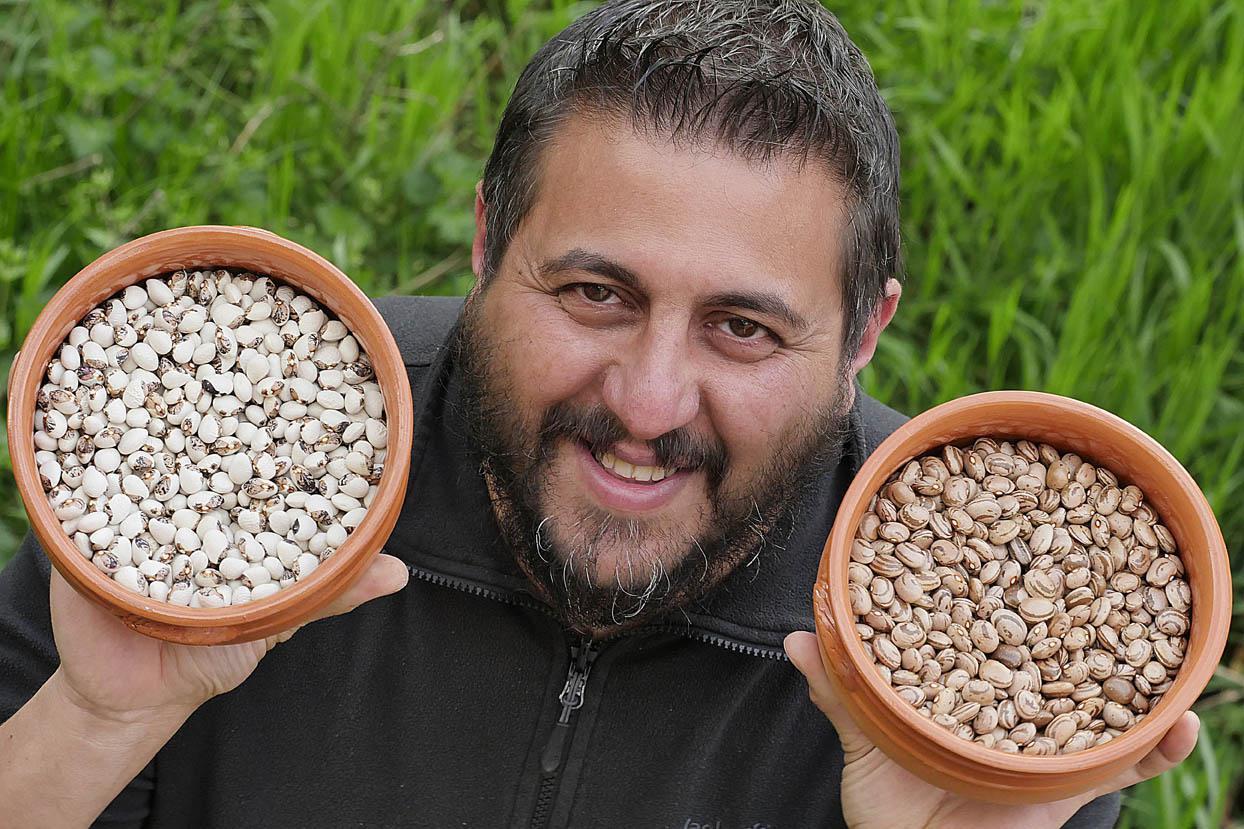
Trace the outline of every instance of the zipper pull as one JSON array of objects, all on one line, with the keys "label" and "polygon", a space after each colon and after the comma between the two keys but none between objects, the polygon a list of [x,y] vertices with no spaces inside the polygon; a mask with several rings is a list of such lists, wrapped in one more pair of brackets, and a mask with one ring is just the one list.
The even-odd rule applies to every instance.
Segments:
[{"label": "zipper pull", "polygon": [[578,645],[572,647],[572,657],[565,684],[559,696],[562,709],[541,757],[541,768],[546,773],[552,773],[558,769],[562,760],[566,739],[571,731],[571,721],[573,713],[583,706],[585,689],[592,664],[597,654],[594,641],[586,639]]}]

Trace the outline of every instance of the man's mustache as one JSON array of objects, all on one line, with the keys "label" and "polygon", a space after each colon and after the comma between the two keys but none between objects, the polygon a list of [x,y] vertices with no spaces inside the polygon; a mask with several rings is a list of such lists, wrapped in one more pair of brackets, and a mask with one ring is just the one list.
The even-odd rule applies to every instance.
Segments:
[{"label": "man's mustache", "polygon": [[[557,438],[564,438],[583,441],[595,455],[607,451],[615,444],[630,437],[620,418],[605,406],[579,406],[563,401],[548,408],[543,417],[539,432],[540,452],[546,459]],[[703,469],[707,473],[710,486],[714,487],[721,481],[728,463],[728,453],[720,441],[695,434],[685,427],[679,427],[646,442],[656,457],[658,465],[666,468],[695,471]]]}]

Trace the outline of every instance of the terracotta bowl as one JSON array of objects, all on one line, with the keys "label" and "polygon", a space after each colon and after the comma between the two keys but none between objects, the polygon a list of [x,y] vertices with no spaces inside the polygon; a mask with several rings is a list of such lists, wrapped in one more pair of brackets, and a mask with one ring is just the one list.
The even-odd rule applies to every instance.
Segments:
[{"label": "terracotta bowl", "polygon": [[[364,293],[328,261],[305,248],[269,232],[249,227],[199,226],[167,230],[137,239],[102,255],[67,282],[38,316],[12,367],[9,381],[8,438],[16,482],[35,534],[55,567],[77,591],[118,616],[134,630],[168,641],[204,645],[256,640],[302,623],[343,592],[360,575],[387,540],[403,504],[410,464],[413,418],[411,391],[403,360],[385,323]],[[384,396],[389,438],[385,469],[372,505],[363,521],[335,553],[305,579],[265,600],[218,609],[192,608],[154,601],[120,587],[84,557],[58,523],[39,481],[32,438],[36,395],[49,363],[73,326],[92,308],[129,285],[171,271],[209,266],[245,269],[282,280],[315,299],[344,322],[369,356]]]},{"label": "terracotta bowl", "polygon": [[[824,550],[814,594],[815,621],[821,652],[833,687],[861,729],[886,754],[914,774],[939,787],[971,798],[1007,803],[1047,802],[1086,792],[1111,779],[1142,759],[1203,691],[1221,656],[1227,636],[1231,609],[1231,572],[1223,539],[1211,509],[1191,476],[1161,445],[1140,430],[1112,414],[1076,400],[1034,392],[1002,391],[972,395],[937,406],[905,423],[868,458],[846,493]],[[958,738],[920,715],[881,680],[869,651],[857,634],[847,592],[850,544],[871,497],[894,471],[910,460],[947,443],[960,443],[980,436],[1045,442],[1110,469],[1124,482],[1137,485],[1176,539],[1194,598],[1186,657],[1171,688],[1143,721],[1106,744],[1070,755],[1039,757],[1009,754]]]}]

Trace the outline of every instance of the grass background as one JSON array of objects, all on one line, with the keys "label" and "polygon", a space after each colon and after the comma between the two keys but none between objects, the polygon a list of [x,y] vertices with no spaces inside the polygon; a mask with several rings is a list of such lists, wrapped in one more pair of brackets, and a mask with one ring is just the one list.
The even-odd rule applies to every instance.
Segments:
[{"label": "grass background", "polygon": [[[1048,1],[834,0],[831,5],[870,59],[903,135],[904,226],[910,277],[898,316],[864,379],[872,392],[909,414],[978,389],[1031,388],[1071,395],[1112,410],[1156,436],[1190,469],[1213,503],[1231,548],[1244,537],[1244,141],[1244,4],[1238,0],[1052,0]],[[81,3],[70,0],[0,0],[0,364],[6,368],[35,315],[62,282],[101,253],[136,236],[172,226],[213,222],[264,226],[326,254],[370,293],[462,293],[468,288],[472,192],[513,80],[534,50],[588,5],[557,1],[289,0]],[[1239,601],[1224,662],[1198,709],[1205,724],[1196,754],[1175,771],[1129,792],[1121,825],[1132,827],[1240,826],[1244,765],[1244,601]],[[0,452],[0,565],[25,531],[25,517],[10,478],[7,451]]]}]

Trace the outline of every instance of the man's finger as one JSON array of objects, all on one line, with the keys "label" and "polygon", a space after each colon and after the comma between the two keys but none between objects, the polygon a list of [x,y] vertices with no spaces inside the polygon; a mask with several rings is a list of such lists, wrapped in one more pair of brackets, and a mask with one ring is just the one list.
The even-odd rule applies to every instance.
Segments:
[{"label": "man's finger", "polygon": [[1095,791],[1094,795],[1116,791],[1154,777],[1171,769],[1187,758],[1195,747],[1200,725],[1197,715],[1190,711],[1184,714],[1168,731],[1157,745],[1141,761],[1118,777],[1102,785]]},{"label": "man's finger", "polygon": [[844,751],[845,762],[851,763],[875,747],[857,727],[845,707],[839,702],[827,677],[815,634],[799,630],[788,635],[784,641],[784,647],[793,664],[808,681],[811,699],[833,724],[837,732]]},{"label": "man's finger", "polygon": [[297,631],[301,629],[302,625],[299,625],[268,637],[264,640],[266,648],[265,652],[270,650],[278,644],[288,641]]},{"label": "man's finger", "polygon": [[366,571],[339,597],[316,615],[312,621],[348,612],[370,600],[394,593],[404,588],[409,581],[409,571],[405,563],[393,556],[381,552],[372,562]]}]

